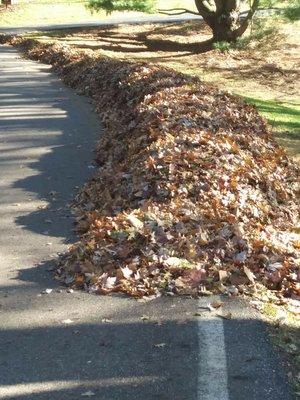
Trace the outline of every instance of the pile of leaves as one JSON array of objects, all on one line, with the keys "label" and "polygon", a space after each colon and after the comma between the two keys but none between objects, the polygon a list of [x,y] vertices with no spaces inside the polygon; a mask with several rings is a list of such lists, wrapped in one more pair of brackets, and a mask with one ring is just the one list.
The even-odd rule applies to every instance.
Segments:
[{"label": "pile of leaves", "polygon": [[158,295],[164,292],[197,295],[211,291],[231,294],[248,293],[258,284],[277,291],[280,296],[300,297],[299,236],[292,231],[298,222],[299,212],[299,166],[289,159],[284,151],[276,142],[254,107],[246,104],[240,99],[198,80],[158,66],[104,58],[58,44],[45,44],[18,38],[11,42],[23,47],[29,56],[52,64],[66,82],[80,92],[92,97],[106,129],[101,136],[96,149],[97,171],[76,197],[77,229],[81,236],[79,242],[73,245],[60,261],[58,273],[61,280],[73,286],[82,287],[91,292],[102,293],[121,291],[134,296]]}]

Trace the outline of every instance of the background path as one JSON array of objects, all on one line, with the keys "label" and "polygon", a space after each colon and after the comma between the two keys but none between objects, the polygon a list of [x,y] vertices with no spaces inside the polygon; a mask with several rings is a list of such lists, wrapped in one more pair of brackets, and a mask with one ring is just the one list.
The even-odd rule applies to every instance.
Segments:
[{"label": "background path", "polygon": [[[58,252],[64,251],[68,243],[72,243],[72,219],[68,210],[68,203],[72,198],[77,185],[81,185],[92,171],[92,149],[101,129],[87,99],[78,96],[68,89],[49,71],[50,67],[22,59],[12,47],[0,46],[0,399],[29,400],[76,400],[90,396],[100,400],[275,400],[292,400],[284,374],[280,359],[268,342],[264,324],[253,311],[236,301],[228,301],[225,310],[233,313],[234,319],[226,321],[198,307],[205,306],[213,299],[163,298],[148,302],[141,302],[121,296],[99,297],[80,292],[68,293],[53,280],[49,271]],[[41,294],[46,289],[52,289],[51,294]],[[198,310],[202,316],[194,316]]]}]

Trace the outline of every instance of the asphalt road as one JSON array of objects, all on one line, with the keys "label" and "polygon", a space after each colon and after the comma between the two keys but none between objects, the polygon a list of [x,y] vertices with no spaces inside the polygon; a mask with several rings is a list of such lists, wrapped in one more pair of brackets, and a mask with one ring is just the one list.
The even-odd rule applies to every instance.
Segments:
[{"label": "asphalt road", "polygon": [[[293,398],[289,389],[281,359],[268,340],[266,325],[253,310],[238,300],[227,300],[223,312],[232,311],[232,320],[225,320],[199,307],[212,302],[211,298],[193,299],[166,297],[147,302],[141,302],[122,296],[101,297],[79,292],[69,293],[54,280],[49,272],[58,252],[64,251],[69,243],[74,241],[72,219],[67,205],[76,190],[94,170],[91,165],[93,144],[102,130],[87,100],[76,95],[62,84],[49,70],[48,66],[22,59],[12,47],[0,46],[0,399],[29,400],[77,400],[85,398],[104,400],[288,400]],[[46,289],[53,289],[50,294],[41,294]]]}]

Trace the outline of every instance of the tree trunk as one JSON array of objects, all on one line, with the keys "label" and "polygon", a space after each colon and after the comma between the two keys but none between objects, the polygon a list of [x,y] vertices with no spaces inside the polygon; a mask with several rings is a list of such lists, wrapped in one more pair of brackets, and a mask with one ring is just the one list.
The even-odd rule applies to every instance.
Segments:
[{"label": "tree trunk", "polygon": [[219,17],[217,17],[213,24],[212,23],[211,27],[213,34],[213,41],[216,42],[232,42],[236,40],[237,39],[236,32],[238,26],[237,25],[238,20],[237,19],[227,15],[222,15]]},{"label": "tree trunk", "polygon": [[213,41],[216,42],[224,41],[229,42],[235,42],[238,36],[239,19],[239,15],[237,11],[232,11],[229,13],[223,13],[219,15],[216,15],[212,18],[210,18],[209,25],[211,27],[213,34]]},{"label": "tree trunk", "polygon": [[213,41],[216,42],[224,41],[229,42],[233,42],[245,32],[259,4],[259,0],[251,0],[251,6],[249,11],[245,18],[241,22],[239,19],[241,0],[195,0],[195,4],[199,13],[212,30],[213,34]]}]

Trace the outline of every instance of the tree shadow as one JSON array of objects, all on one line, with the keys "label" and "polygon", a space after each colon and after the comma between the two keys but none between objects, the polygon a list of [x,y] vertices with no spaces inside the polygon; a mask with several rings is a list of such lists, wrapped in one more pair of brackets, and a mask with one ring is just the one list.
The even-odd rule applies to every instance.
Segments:
[{"label": "tree shadow", "polygon": [[255,59],[253,61],[249,61],[248,65],[237,65],[228,67],[211,65],[209,67],[209,71],[216,73],[221,73],[223,78],[233,80],[250,80],[248,79],[254,80],[260,84],[268,86],[272,88],[279,87],[283,93],[290,94],[291,90],[288,83],[294,83],[298,78],[298,71],[294,68],[282,68],[275,65],[271,65],[266,63],[259,65]]},{"label": "tree shadow", "polygon": [[[212,39],[196,42],[186,42],[185,38],[188,28],[186,25],[178,26],[175,24],[164,24],[164,27],[149,27],[147,31],[136,33],[131,32],[125,33],[120,33],[113,30],[112,27],[102,28],[95,30],[91,28],[82,30],[76,29],[58,33],[56,39],[66,41],[73,41],[72,45],[79,49],[83,49],[100,50],[123,53],[141,53],[164,52],[177,53],[200,54],[212,50]],[[90,33],[96,37],[95,43],[76,43],[77,39],[73,40],[72,35],[76,37],[76,33],[84,33],[88,42]],[[169,40],[164,38],[151,38],[150,35],[165,35],[176,35],[182,37],[182,41]],[[202,21],[191,24],[196,29],[203,29],[204,25]],[[180,56],[181,55],[172,54],[167,57],[171,58]],[[151,58],[157,58],[154,54]],[[55,35],[50,33],[50,36]],[[206,34],[207,38],[210,35]]]},{"label": "tree shadow", "polygon": [[[146,38],[139,41],[140,48],[137,43],[123,42],[114,44],[107,40],[110,44],[109,45],[101,44],[103,45],[83,44],[73,44],[73,46],[79,49],[106,50],[106,51],[130,53],[153,52],[179,52],[191,54],[199,54],[207,52],[212,50],[212,40],[208,40],[203,42],[189,43],[181,43],[169,40],[151,39]],[[137,47],[125,47],[124,44],[131,44]],[[169,55],[168,58],[172,58],[177,57],[173,55]],[[105,42],[106,40],[101,40]]]},{"label": "tree shadow", "polygon": [[[180,326],[174,322],[168,320],[164,325],[121,322],[117,323],[99,323],[83,324],[79,322],[66,326],[20,329],[8,329],[0,333],[0,342],[3,346],[0,368],[0,392],[1,398],[18,400],[67,399],[81,398],[84,393],[91,391],[97,399],[151,399],[158,398],[164,400],[197,399],[197,355],[198,351],[197,330],[192,322]],[[163,348],[154,348],[158,343],[167,343]],[[14,343],[18,343],[17,350]]]},{"label": "tree shadow", "polygon": [[[95,142],[100,132],[100,125],[87,99],[77,96],[70,89],[62,87],[58,79],[48,73],[49,67],[42,67],[37,64],[32,70],[26,71],[26,67],[11,74],[7,74],[1,78],[1,101],[2,113],[0,125],[3,146],[0,158],[2,175],[12,175],[13,182],[7,192],[11,191],[10,201],[14,203],[14,194],[24,193],[21,200],[38,204],[35,211],[28,213],[19,213],[14,222],[24,229],[48,236],[63,237],[67,242],[74,241],[72,234],[72,220],[68,207],[80,185],[84,183],[93,170],[91,163]],[[6,66],[14,65],[15,59],[7,60]]]}]

